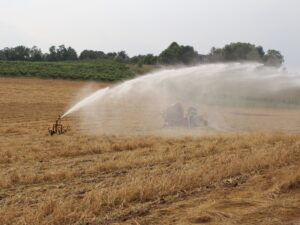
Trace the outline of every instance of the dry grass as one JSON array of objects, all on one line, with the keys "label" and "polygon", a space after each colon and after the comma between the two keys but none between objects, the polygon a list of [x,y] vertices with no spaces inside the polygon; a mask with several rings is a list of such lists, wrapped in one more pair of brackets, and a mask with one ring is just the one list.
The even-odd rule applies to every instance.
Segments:
[{"label": "dry grass", "polygon": [[[73,129],[65,135],[49,137],[46,129],[53,119],[66,108],[76,93],[85,84],[81,82],[61,81],[49,81],[30,79],[7,79],[0,79],[1,110],[0,116],[0,224],[185,224],[287,224],[296,223],[300,216],[300,134],[273,133],[267,132],[236,134],[216,134],[187,137],[129,136],[91,136],[82,134],[76,126],[76,118],[66,121]],[[295,122],[293,130],[297,130],[300,125]],[[95,87],[103,85],[99,83]]]}]

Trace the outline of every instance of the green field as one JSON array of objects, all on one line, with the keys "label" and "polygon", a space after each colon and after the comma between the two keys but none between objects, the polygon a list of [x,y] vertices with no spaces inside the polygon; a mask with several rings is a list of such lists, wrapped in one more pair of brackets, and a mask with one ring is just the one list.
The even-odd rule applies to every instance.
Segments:
[{"label": "green field", "polygon": [[118,62],[114,60],[89,60],[85,61],[44,62],[12,61],[0,61],[0,76],[8,76],[13,77],[15,76],[48,78],[55,79],[71,79],[88,80],[111,81],[124,80],[128,79],[133,78],[135,74],[126,64]]}]

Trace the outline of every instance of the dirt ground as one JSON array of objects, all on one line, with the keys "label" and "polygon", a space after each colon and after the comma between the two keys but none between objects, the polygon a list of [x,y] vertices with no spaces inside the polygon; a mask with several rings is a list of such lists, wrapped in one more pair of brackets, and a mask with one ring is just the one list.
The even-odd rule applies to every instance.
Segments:
[{"label": "dirt ground", "polygon": [[[206,132],[201,131],[198,135],[193,132],[180,131],[183,135],[162,135],[156,132],[146,135],[89,135],[84,133],[84,127],[78,125],[78,116],[66,118],[63,122],[72,129],[64,135],[49,136],[47,129],[58,115],[64,112],[76,98],[77,94],[86,86],[87,82],[13,78],[0,78],[0,224],[231,224],[284,224],[295,225],[300,223],[300,111],[296,109],[246,108],[230,108],[211,106],[222,118]],[[102,83],[91,83],[89,89],[96,89],[107,85]]]}]

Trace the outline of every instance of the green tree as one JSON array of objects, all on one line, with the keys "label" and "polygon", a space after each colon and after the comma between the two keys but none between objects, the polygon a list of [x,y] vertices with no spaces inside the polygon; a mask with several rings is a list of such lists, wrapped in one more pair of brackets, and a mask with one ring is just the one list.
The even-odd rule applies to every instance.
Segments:
[{"label": "green tree", "polygon": [[68,56],[68,52],[65,46],[66,45],[61,44],[63,45],[59,45],[57,49],[57,59],[55,60],[67,60]]},{"label": "green tree", "polygon": [[0,60],[7,60],[6,56],[3,50],[1,50],[0,53]]},{"label": "green tree", "polygon": [[78,59],[77,52],[72,47],[68,47],[67,49],[67,53],[66,58],[68,60],[77,60]]},{"label": "green tree", "polygon": [[172,42],[169,46],[168,48],[161,52],[161,53],[158,58],[158,61],[163,64],[190,64],[197,63],[199,60],[198,54],[194,49],[193,47],[189,46],[182,46],[175,42]]},{"label": "green tree", "polygon": [[4,54],[6,59],[9,60],[28,60],[29,58],[30,53],[30,49],[24,46],[21,45],[13,48],[4,48],[3,50],[3,54]]},{"label": "green tree", "polygon": [[264,50],[262,46],[258,46],[257,45],[256,50],[261,60],[262,59],[263,59],[265,54]]},{"label": "green tree", "polygon": [[185,64],[190,64],[197,63],[199,60],[198,54],[194,49],[193,47],[189,46],[181,46],[181,48],[179,58],[180,61]]},{"label": "green tree", "polygon": [[43,59],[43,54],[41,50],[41,48],[40,50],[37,46],[33,46],[30,50],[29,53],[29,57],[31,61],[42,61]]},{"label": "green tree", "polygon": [[78,56],[77,57],[77,52],[71,47],[66,48],[65,45],[61,44],[63,45],[58,46],[58,48],[54,47],[56,46],[51,46],[49,49],[49,53],[47,56],[47,60],[54,61],[58,61],[73,60],[77,60]]},{"label": "green tree", "polygon": [[145,57],[144,55],[136,55],[138,56],[134,56],[130,58],[130,63],[134,64],[138,64],[139,63],[143,64],[143,61]]},{"label": "green tree", "polygon": [[209,59],[211,62],[228,61],[254,61],[261,62],[263,61],[264,53],[265,55],[263,48],[260,46],[256,46],[252,44],[248,43],[237,42],[235,43],[231,43],[226,45],[222,48],[217,48],[213,47],[210,52],[209,55]]},{"label": "green tree", "polygon": [[223,56],[225,61],[230,61],[249,60],[261,60],[261,58],[259,58],[259,55],[255,46],[249,43],[244,43],[238,42],[236,43],[232,43],[228,45],[225,45],[224,49],[223,47]]},{"label": "green tree", "polygon": [[117,53],[113,52],[110,52],[106,54],[106,57],[109,59],[115,59],[117,57]]},{"label": "green tree", "polygon": [[49,54],[47,58],[47,60],[51,61],[55,61],[58,60],[56,46],[51,46],[49,49]]},{"label": "green tree", "polygon": [[116,58],[117,61],[122,62],[128,62],[129,61],[129,57],[125,51],[123,50],[119,52],[118,51]]},{"label": "green tree", "polygon": [[283,63],[284,62],[284,58],[282,54],[278,51],[273,49],[269,50],[268,50],[266,55],[264,57],[264,61],[265,65],[270,66],[280,67]]},{"label": "green tree", "polygon": [[30,49],[27,47],[20,45],[22,46],[18,46],[14,48],[15,56],[15,60],[28,60],[30,55]]},{"label": "green tree", "polygon": [[152,54],[146,54],[148,55],[144,56],[142,62],[143,64],[152,65],[157,63],[157,56],[155,56]]},{"label": "green tree", "polygon": [[169,46],[168,48],[161,52],[161,54],[159,56],[159,62],[163,64],[176,64],[180,63],[179,59],[180,51],[180,47],[177,42],[172,42]]},{"label": "green tree", "polygon": [[79,58],[80,59],[82,60],[87,59],[94,59],[105,58],[106,56],[104,52],[100,51],[87,50],[83,50],[80,55]]},{"label": "green tree", "polygon": [[207,58],[207,62],[216,62],[223,61],[222,49],[218,48],[212,47],[209,54]]}]

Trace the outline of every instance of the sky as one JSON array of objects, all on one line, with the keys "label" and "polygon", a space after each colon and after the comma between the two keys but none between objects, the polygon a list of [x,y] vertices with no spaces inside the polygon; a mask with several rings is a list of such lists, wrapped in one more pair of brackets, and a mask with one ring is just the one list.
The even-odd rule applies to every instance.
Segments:
[{"label": "sky", "polygon": [[0,0],[0,48],[22,45],[31,46],[36,45],[46,52],[51,45],[65,44],[74,48],[79,52],[86,49],[100,50],[106,52],[125,50],[130,56],[149,53],[158,54],[172,42],[176,41],[180,44],[193,46],[199,53],[204,54],[208,53],[212,46],[223,47],[226,43],[241,41],[263,46],[265,50],[270,49],[278,49],[285,57],[285,65],[289,68],[300,68],[300,0],[164,0]]}]

